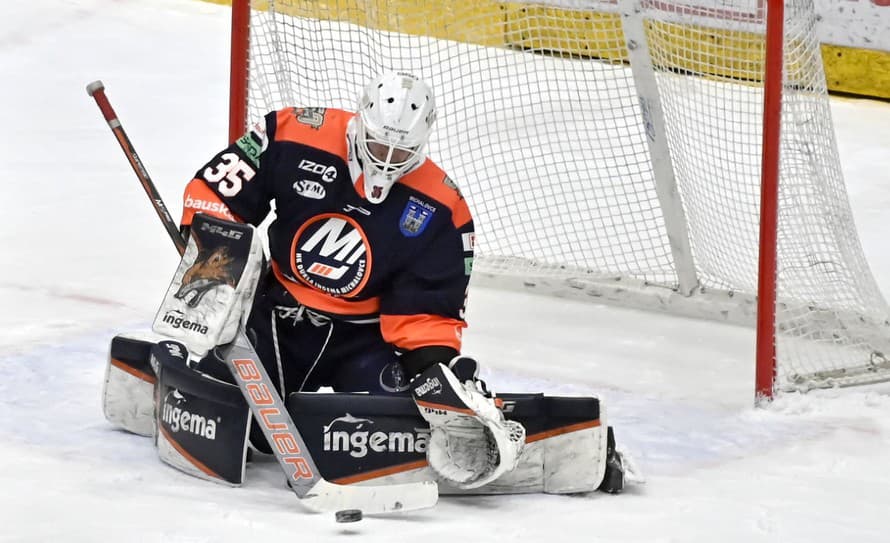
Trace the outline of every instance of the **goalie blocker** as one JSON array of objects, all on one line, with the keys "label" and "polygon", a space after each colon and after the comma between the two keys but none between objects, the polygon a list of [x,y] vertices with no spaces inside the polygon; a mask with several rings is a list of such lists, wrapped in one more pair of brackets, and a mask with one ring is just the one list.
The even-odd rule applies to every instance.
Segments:
[{"label": "goalie blocker", "polygon": [[[131,433],[154,435],[162,461],[194,476],[232,485],[243,483],[248,428],[250,423],[249,411],[237,388],[194,368],[176,355],[176,342],[166,341],[156,345],[149,340],[118,336],[112,340],[102,404],[107,420]],[[294,393],[287,398],[286,405],[323,477],[332,483],[362,485],[394,484],[437,479],[425,460],[431,429],[419,412],[410,395],[382,396],[344,393]],[[576,493],[600,490],[615,493],[623,490],[626,465],[615,450],[612,429],[607,426],[603,406],[595,397],[552,397],[541,394],[499,394],[499,402],[506,419],[520,422],[527,430],[526,442],[515,468],[481,487],[465,490],[439,482],[441,494]]]}]

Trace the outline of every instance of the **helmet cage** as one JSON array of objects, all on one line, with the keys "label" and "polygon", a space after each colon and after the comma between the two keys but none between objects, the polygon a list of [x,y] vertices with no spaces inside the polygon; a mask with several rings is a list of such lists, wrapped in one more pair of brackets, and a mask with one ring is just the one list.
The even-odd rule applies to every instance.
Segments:
[{"label": "helmet cage", "polygon": [[364,189],[366,198],[373,203],[381,203],[393,185],[404,175],[415,168],[425,160],[424,150],[436,115],[433,95],[428,85],[410,74],[402,73],[389,73],[378,77],[365,88],[360,99],[357,114],[354,118],[354,145],[356,157],[365,176]]},{"label": "helmet cage", "polygon": [[357,130],[357,150],[365,171],[375,176],[383,176],[389,178],[397,179],[424,158],[423,149],[425,145],[409,146],[391,142],[379,137],[375,137],[365,126],[359,116]]}]

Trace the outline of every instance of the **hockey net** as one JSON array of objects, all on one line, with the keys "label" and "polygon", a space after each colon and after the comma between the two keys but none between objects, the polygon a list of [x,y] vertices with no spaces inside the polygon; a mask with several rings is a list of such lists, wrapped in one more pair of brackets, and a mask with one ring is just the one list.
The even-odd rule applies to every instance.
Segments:
[{"label": "hockey net", "polygon": [[[382,70],[404,70],[432,83],[440,115],[428,152],[459,182],[478,223],[474,278],[635,306],[749,324],[755,321],[758,275],[766,3],[751,0],[551,0],[536,3],[483,0],[277,0],[252,2],[248,18],[235,16],[233,38],[233,60],[233,134],[269,110],[291,105],[354,109],[361,86]],[[840,168],[811,0],[785,1],[784,52],[775,291],[776,388],[785,390],[867,383],[890,378],[888,308],[867,266],[856,232]]]}]

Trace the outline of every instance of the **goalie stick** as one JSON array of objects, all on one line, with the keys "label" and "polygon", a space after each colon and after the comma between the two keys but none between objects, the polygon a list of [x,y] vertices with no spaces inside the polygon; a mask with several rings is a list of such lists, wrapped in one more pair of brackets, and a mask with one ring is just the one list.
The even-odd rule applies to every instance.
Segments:
[{"label": "goalie stick", "polygon": [[[288,483],[302,504],[316,512],[337,512],[345,510],[359,510],[366,514],[373,514],[413,510],[431,507],[438,501],[438,485],[433,481],[381,486],[350,486],[331,483],[321,476],[301,435],[245,333],[242,323],[234,340],[221,348],[225,360],[264,435],[270,444],[281,468],[288,478]],[[106,95],[102,81],[94,81],[86,87],[88,94],[93,97],[127,157],[164,226],[180,254],[184,253],[186,244],[123,128]]]}]

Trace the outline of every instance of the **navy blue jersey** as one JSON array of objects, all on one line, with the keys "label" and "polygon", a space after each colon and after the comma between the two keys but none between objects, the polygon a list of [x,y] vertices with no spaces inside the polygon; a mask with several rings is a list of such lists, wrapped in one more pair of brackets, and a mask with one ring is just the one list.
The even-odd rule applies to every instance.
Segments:
[{"label": "navy blue jersey", "polygon": [[403,176],[382,203],[374,205],[363,198],[363,175],[354,167],[351,175],[348,161],[353,160],[347,139],[347,125],[355,114],[337,109],[289,108],[266,114],[265,120],[202,167],[186,189],[183,224],[189,224],[195,211],[257,224],[263,221],[274,201],[276,216],[268,231],[273,274],[298,302],[317,311],[355,321],[379,318],[382,337],[399,350],[407,351],[427,346],[445,346],[460,350],[464,305],[473,258],[474,228],[469,208],[453,181],[429,158]]}]

